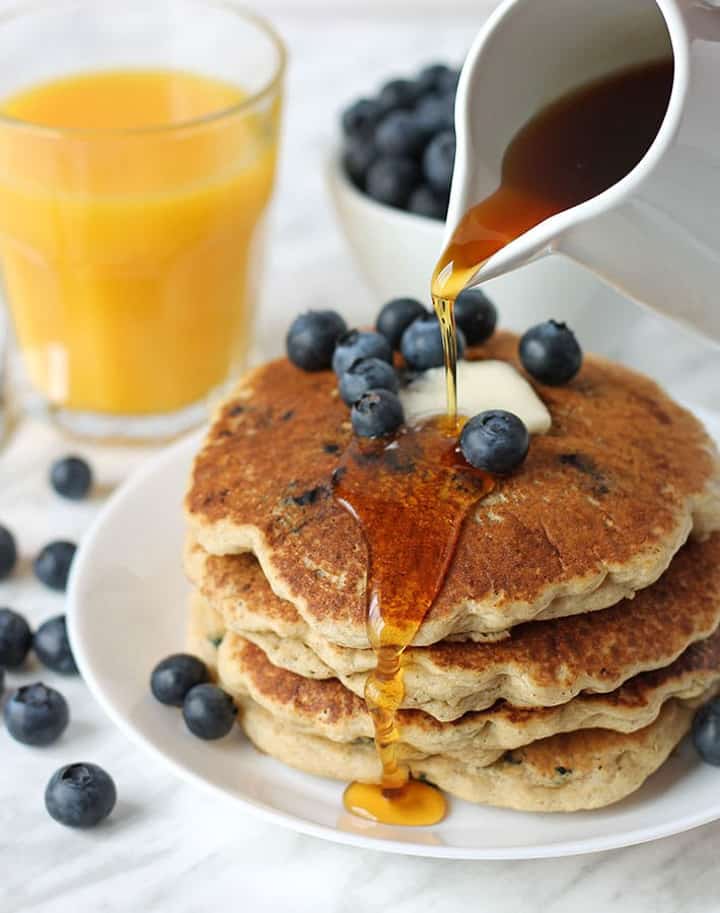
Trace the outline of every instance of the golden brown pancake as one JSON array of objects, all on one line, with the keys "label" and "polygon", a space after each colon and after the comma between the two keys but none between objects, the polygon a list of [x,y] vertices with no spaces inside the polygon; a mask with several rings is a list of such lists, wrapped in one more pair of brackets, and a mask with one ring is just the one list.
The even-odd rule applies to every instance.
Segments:
[{"label": "golden brown pancake", "polygon": [[[717,451],[698,421],[671,400],[650,379],[599,358],[587,357],[579,376],[565,387],[533,385],[553,417],[551,432],[534,437],[526,463],[474,509],[465,524],[446,583],[414,642],[431,644],[453,635],[476,636],[505,630],[530,619],[558,617],[607,607],[656,581],[693,528],[699,538],[720,527],[720,496]],[[332,498],[331,475],[351,435],[348,410],[338,397],[332,372],[304,373],[282,358],[250,372],[220,410],[194,467],[185,506],[193,534],[206,551],[218,555],[254,551],[275,593],[294,605],[306,623],[328,640],[350,647],[368,647],[365,625],[366,546],[356,521]],[[516,355],[517,338],[502,332],[470,357],[505,359],[520,368]]]},{"label": "golden brown pancake", "polygon": [[[523,810],[564,811],[600,807],[619,800],[638,788],[663,761],[689,728],[694,709],[717,692],[720,669],[720,632],[692,646],[669,668],[637,676],[612,694],[582,695],[558,708],[519,710],[502,704],[482,713],[468,714],[454,723],[440,723],[420,711],[401,711],[400,756],[415,777],[425,779],[464,799]],[[370,738],[355,733],[370,731],[371,725],[362,701],[333,680],[310,681],[273,666],[256,646],[226,632],[219,651],[237,659],[233,682],[219,681],[229,691],[240,680],[240,690],[235,692],[243,728],[257,747],[292,766],[310,773],[347,780],[376,780],[379,773],[377,754]],[[190,647],[200,652],[218,652],[220,621],[201,597],[194,596]],[[500,752],[494,749],[507,737],[515,750]],[[517,748],[519,740],[533,743]]]},{"label": "golden brown pancake", "polygon": [[[582,693],[564,705],[547,708],[516,708],[503,701],[482,712],[469,712],[453,722],[441,722],[419,710],[402,710],[398,718],[405,757],[459,752],[479,767],[479,758],[557,734],[585,728],[605,728],[623,732],[632,732],[653,722],[668,699],[693,700],[720,682],[720,630],[712,636],[689,647],[675,662],[663,669],[639,674],[608,694]],[[273,665],[259,647],[231,632],[226,632],[219,650],[220,682],[241,704],[248,698],[286,724],[328,739],[353,744],[370,744],[373,728],[363,700],[334,679],[313,681]],[[221,622],[200,596],[192,597],[189,648],[197,655],[205,656],[210,649],[216,655],[209,665],[218,667],[218,632]]]},{"label": "golden brown pancake", "polygon": [[[563,704],[584,690],[610,692],[638,672],[661,668],[674,661],[691,643],[709,636],[720,624],[720,532],[702,542],[690,541],[679,551],[667,572],[652,586],[604,611],[520,625],[512,629],[509,638],[493,643],[447,641],[429,646],[409,648],[404,657],[405,707],[422,709],[441,720],[453,720],[469,710],[483,710],[502,698],[515,706],[551,706]],[[272,594],[255,560],[246,556],[206,558],[201,590],[213,607],[223,615],[225,625],[262,648],[273,663],[309,678],[338,678],[354,693],[362,696],[368,670],[374,667],[374,654],[369,650],[353,650],[326,643],[295,612],[293,607]]]},{"label": "golden brown pancake", "polygon": [[[544,739],[503,755],[492,764],[479,766],[462,756],[438,754],[418,759],[408,758],[408,766],[414,777],[434,784],[451,794],[470,801],[527,811],[564,812],[603,807],[622,799],[637,789],[664,761],[690,728],[696,702],[670,700],[663,707],[657,719],[645,728],[626,734],[600,729],[588,729]],[[241,722],[246,733],[258,749],[304,772],[344,780],[376,780],[377,762],[373,746],[343,744],[313,735],[278,720],[251,699],[241,705]],[[702,702],[713,697],[715,689],[711,689],[698,700]]]}]

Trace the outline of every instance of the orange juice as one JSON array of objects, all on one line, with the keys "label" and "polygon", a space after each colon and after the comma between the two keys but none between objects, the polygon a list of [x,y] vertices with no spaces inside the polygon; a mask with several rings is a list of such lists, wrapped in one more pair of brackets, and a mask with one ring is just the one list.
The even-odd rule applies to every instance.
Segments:
[{"label": "orange juice", "polygon": [[117,415],[167,414],[197,402],[227,379],[245,357],[251,322],[256,263],[262,217],[271,193],[275,166],[279,101],[268,97],[263,110],[245,105],[243,92],[233,85],[188,72],[162,69],[94,72],[56,80],[20,93],[0,104],[0,254],[4,279],[17,334],[32,381],[52,403],[74,410]]}]

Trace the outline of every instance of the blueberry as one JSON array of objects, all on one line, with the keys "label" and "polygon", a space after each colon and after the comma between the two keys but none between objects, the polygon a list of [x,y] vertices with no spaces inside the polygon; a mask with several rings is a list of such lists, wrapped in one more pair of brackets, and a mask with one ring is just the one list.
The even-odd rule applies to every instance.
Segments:
[{"label": "blueberry", "polygon": [[384,437],[396,431],[404,422],[404,414],[402,404],[397,394],[387,390],[379,389],[367,392],[352,406],[351,417],[353,430],[358,437],[371,438]]},{"label": "blueberry", "polygon": [[332,359],[332,367],[338,377],[342,376],[354,362],[360,359],[375,357],[392,365],[392,350],[386,338],[379,333],[366,331],[351,330],[339,338]]},{"label": "blueberry", "polygon": [[438,75],[436,86],[439,91],[450,94],[454,97],[457,91],[458,84],[460,77],[460,69],[448,68],[446,72]]},{"label": "blueberry", "polygon": [[0,525],[0,580],[4,579],[10,575],[14,568],[17,561],[17,548],[15,540],[11,532],[5,527]]},{"label": "blueberry", "polygon": [[0,608],[0,666],[11,668],[19,667],[24,661],[32,645],[33,637],[29,624],[23,616],[8,608]]},{"label": "blueberry", "polygon": [[188,728],[193,734],[202,739],[211,740],[222,738],[231,731],[237,713],[237,709],[231,697],[224,691],[215,685],[202,683],[195,685],[186,695],[183,705],[183,717]]},{"label": "blueberry", "polygon": [[[427,313],[416,320],[404,331],[401,342],[401,352],[409,367],[418,371],[422,371],[435,367],[441,367],[444,363],[444,354],[440,326],[436,315]],[[462,331],[458,329],[457,336],[458,357],[462,357],[465,350],[465,340]]]},{"label": "blueberry", "polygon": [[50,543],[43,548],[35,560],[34,565],[34,571],[39,580],[51,589],[62,591],[66,589],[69,573],[76,550],[76,545],[68,541],[59,540]]},{"label": "blueberry", "polygon": [[457,81],[457,72],[444,64],[432,64],[423,68],[418,75],[416,82],[420,89],[424,92],[428,92],[439,89],[443,89]]},{"label": "blueberry", "polygon": [[69,723],[69,710],[66,700],[59,692],[40,683],[35,683],[18,689],[4,705],[4,720],[9,734],[18,741],[31,746],[46,746],[57,740]]},{"label": "blueberry", "polygon": [[190,689],[197,685],[208,682],[209,676],[207,668],[203,662],[194,655],[180,653],[169,656],[157,664],[152,671],[150,683],[152,693],[157,700],[164,704],[181,707]]},{"label": "blueberry", "polygon": [[289,329],[286,338],[287,357],[295,366],[307,371],[316,371],[329,369],[337,340],[347,329],[346,323],[340,315],[330,310],[309,311],[296,317]]},{"label": "blueberry", "polygon": [[377,101],[370,99],[360,99],[344,110],[341,116],[341,123],[344,134],[349,137],[367,137],[371,136],[380,118],[384,112],[384,107]]},{"label": "blueberry", "polygon": [[497,311],[493,303],[481,289],[477,288],[463,290],[455,301],[454,310],[456,323],[462,330],[469,345],[477,345],[487,340],[494,332],[497,321]]},{"label": "blueberry", "polygon": [[582,362],[582,351],[573,332],[564,323],[550,320],[528,330],[520,340],[519,349],[520,358],[524,367],[531,376],[542,383],[549,385],[561,385],[572,379],[579,372]]},{"label": "blueberry", "polygon": [[344,168],[349,178],[359,189],[365,190],[367,173],[377,157],[377,149],[373,140],[366,138],[360,137],[348,140],[345,146],[342,159]]},{"label": "blueberry", "polygon": [[378,99],[379,104],[384,113],[400,109],[410,109],[417,100],[421,92],[420,88],[414,81],[406,79],[394,79],[384,84],[379,94]]},{"label": "blueberry", "polygon": [[382,389],[397,393],[400,385],[394,367],[385,361],[372,357],[356,360],[341,377],[339,388],[341,397],[346,404],[350,406],[370,390]]},{"label": "blueberry", "polygon": [[449,199],[448,193],[438,193],[426,184],[422,184],[413,191],[408,201],[407,207],[408,211],[420,216],[444,221],[446,217]]},{"label": "blueberry", "polygon": [[415,157],[421,153],[428,141],[428,132],[412,112],[400,110],[389,113],[379,124],[375,136],[375,140],[378,150],[382,155]]},{"label": "blueberry", "polygon": [[45,793],[45,805],[50,816],[59,823],[69,827],[88,828],[96,825],[110,814],[115,805],[117,794],[113,779],[99,766],[89,763],[75,763],[61,767],[55,772],[47,785]]},{"label": "blueberry", "polygon": [[366,191],[374,199],[383,204],[401,208],[405,207],[414,188],[420,182],[421,174],[419,166],[413,159],[405,157],[383,157],[377,159],[369,168],[366,178]]},{"label": "blueberry", "polygon": [[452,129],[454,122],[454,96],[446,94],[432,93],[420,99],[414,111],[416,119],[421,126],[430,134],[434,134],[442,130]]},{"label": "blueberry", "polygon": [[491,410],[483,412],[469,420],[463,428],[460,438],[460,447],[464,457],[474,467],[498,474],[508,474],[524,461],[529,448],[529,436],[526,426],[515,414],[501,410]]},{"label": "blueberry", "polygon": [[33,643],[35,654],[46,667],[62,675],[76,675],[78,671],[68,639],[65,615],[59,615],[45,621],[35,632]]},{"label": "blueberry", "polygon": [[381,307],[376,323],[376,330],[386,338],[394,350],[399,350],[402,335],[407,328],[415,319],[428,313],[425,307],[418,300],[411,298],[397,298],[389,301]]},{"label": "blueberry", "polygon": [[692,729],[692,740],[697,751],[703,761],[716,766],[720,766],[720,699],[716,699],[699,708],[694,719]]},{"label": "blueberry", "polygon": [[50,483],[54,490],[63,497],[73,500],[80,500],[86,497],[92,485],[92,472],[87,462],[78,456],[68,456],[53,463],[50,473]]},{"label": "blueberry", "polygon": [[424,153],[422,165],[425,178],[432,188],[439,193],[447,193],[451,185],[454,163],[456,143],[454,131],[447,130],[437,134],[429,143]]}]

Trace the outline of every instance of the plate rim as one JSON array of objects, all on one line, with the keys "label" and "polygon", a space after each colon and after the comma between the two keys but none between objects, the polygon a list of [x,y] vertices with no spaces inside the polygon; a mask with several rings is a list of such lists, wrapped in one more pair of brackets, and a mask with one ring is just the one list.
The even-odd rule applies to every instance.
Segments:
[{"label": "plate rim", "polygon": [[313,822],[247,797],[238,795],[212,782],[188,766],[170,757],[150,741],[115,705],[104,689],[101,680],[93,670],[92,649],[87,649],[79,629],[79,619],[82,613],[79,594],[86,567],[90,562],[94,541],[128,496],[168,464],[190,457],[206,434],[204,428],[164,448],[131,474],[111,496],[88,528],[77,551],[68,582],[66,612],[69,639],[80,674],[90,693],[107,716],[130,741],[159,761],[181,779],[208,793],[228,799],[252,816],[295,832],[334,843],[398,855],[459,860],[522,860],[563,857],[603,852],[646,843],[680,834],[720,819],[720,800],[707,806],[704,811],[668,820],[664,826],[641,827],[604,836],[516,847],[476,848],[405,842],[346,831]]}]

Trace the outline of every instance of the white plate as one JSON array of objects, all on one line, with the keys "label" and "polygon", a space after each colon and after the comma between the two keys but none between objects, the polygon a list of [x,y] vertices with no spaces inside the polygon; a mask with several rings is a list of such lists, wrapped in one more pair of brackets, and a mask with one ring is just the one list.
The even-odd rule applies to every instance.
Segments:
[{"label": "white plate", "polygon": [[255,751],[238,732],[216,743],[197,740],[185,730],[179,711],[159,705],[148,693],[150,668],[162,657],[184,647],[187,587],[181,567],[183,524],[180,502],[199,437],[168,449],[123,487],[112,499],[87,536],[75,560],[69,593],[69,630],[76,659],[86,683],[112,719],[130,737],[181,776],[232,801],[239,813],[251,813],[295,830],[342,843],[391,852],[437,857],[477,859],[514,859],[578,854],[635,844],[681,832],[720,817],[720,771],[700,763],[687,743],[642,788],[627,800],[603,810],[586,813],[533,815],[472,805],[452,798],[450,814],[440,826],[425,829],[395,828],[367,823],[342,812],[342,784],[298,773]]}]

